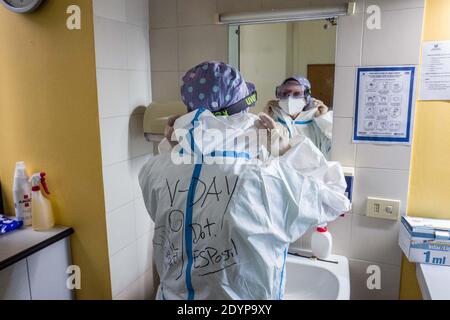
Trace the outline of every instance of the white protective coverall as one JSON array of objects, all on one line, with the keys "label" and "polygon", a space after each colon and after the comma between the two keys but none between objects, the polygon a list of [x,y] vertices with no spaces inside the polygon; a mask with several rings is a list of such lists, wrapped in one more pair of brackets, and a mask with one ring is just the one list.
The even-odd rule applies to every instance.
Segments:
[{"label": "white protective coverall", "polygon": [[332,137],[333,117],[333,112],[331,111],[319,117],[315,117],[315,114],[318,110],[317,106],[306,112],[302,112],[296,119],[294,119],[280,108],[276,107],[268,111],[276,122],[280,123],[282,125],[287,129],[289,137],[291,139],[301,135],[308,137],[320,151],[324,154],[327,159],[329,159],[330,155]]},{"label": "white protective coverall", "polygon": [[[175,129],[185,129],[179,139],[180,144],[174,147],[172,152],[153,157],[141,169],[139,179],[146,207],[155,225],[153,242],[155,263],[160,277],[160,284],[157,299],[180,300],[205,300],[252,299],[265,300],[282,299],[286,276],[285,265],[289,244],[299,238],[312,226],[331,222],[350,209],[350,204],[344,193],[346,185],[340,164],[327,162],[322,154],[308,139],[300,138],[284,156],[277,158],[267,158],[263,161],[255,159],[257,155],[248,150],[245,143],[232,143],[235,149],[223,150],[223,139],[211,134],[211,129],[234,131],[230,139],[256,130],[255,121],[259,118],[249,113],[241,113],[227,117],[217,117],[202,108],[184,116],[175,122]],[[201,156],[205,162],[212,160],[233,160],[226,164],[178,164],[180,160],[185,160],[200,150],[198,138],[193,134],[195,125],[200,125],[200,132],[208,137],[202,140]]]}]

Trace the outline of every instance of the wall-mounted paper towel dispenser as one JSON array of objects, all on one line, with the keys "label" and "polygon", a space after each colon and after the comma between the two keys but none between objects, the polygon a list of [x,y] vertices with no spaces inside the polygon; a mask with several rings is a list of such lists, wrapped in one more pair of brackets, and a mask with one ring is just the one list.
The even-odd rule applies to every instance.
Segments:
[{"label": "wall-mounted paper towel dispenser", "polygon": [[147,140],[152,141],[160,141],[162,138],[166,124],[169,117],[175,115],[181,115],[186,113],[186,106],[182,102],[178,101],[170,101],[168,102],[153,102],[148,106],[144,116],[144,122],[143,124],[144,130]]}]

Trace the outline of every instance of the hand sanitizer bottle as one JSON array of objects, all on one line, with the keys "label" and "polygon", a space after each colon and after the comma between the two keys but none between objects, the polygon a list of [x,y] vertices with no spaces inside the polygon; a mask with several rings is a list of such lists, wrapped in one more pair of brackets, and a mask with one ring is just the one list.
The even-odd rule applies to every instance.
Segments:
[{"label": "hand sanitizer bottle", "polygon": [[22,221],[25,226],[30,226],[32,223],[31,195],[31,188],[28,176],[26,172],[25,163],[23,162],[17,162],[16,165],[13,186],[13,197],[16,216],[17,220]]},{"label": "hand sanitizer bottle", "polygon": [[328,229],[326,225],[322,226],[319,226],[313,234],[312,236],[311,243],[312,252],[315,257],[323,260],[327,260],[330,256],[332,251],[332,236]]}]

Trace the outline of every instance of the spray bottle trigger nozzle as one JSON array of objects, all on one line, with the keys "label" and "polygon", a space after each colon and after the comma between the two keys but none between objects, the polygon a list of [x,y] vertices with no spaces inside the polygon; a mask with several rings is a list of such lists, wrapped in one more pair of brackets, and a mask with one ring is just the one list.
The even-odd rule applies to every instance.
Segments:
[{"label": "spray bottle trigger nozzle", "polygon": [[43,187],[46,194],[50,195],[50,193],[48,189],[48,187],[46,183],[46,179],[45,178],[46,174],[45,172],[41,172],[40,175],[41,179],[41,183]]}]

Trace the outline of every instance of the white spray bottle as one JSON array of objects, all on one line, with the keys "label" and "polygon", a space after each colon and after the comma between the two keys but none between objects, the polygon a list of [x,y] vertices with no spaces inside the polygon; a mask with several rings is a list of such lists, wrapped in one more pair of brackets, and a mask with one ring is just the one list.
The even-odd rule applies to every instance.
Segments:
[{"label": "white spray bottle", "polygon": [[16,165],[13,186],[13,197],[16,217],[19,221],[23,221],[24,226],[30,226],[32,223],[31,193],[31,188],[28,176],[26,172],[25,163],[23,162],[17,162]]},{"label": "white spray bottle", "polygon": [[46,194],[50,194],[45,179],[46,173],[42,172],[43,173],[34,174],[30,180],[32,185],[32,226],[35,231],[45,231],[51,229],[55,225],[52,207],[51,203],[48,199],[44,197],[41,191],[40,184],[42,185]]}]

